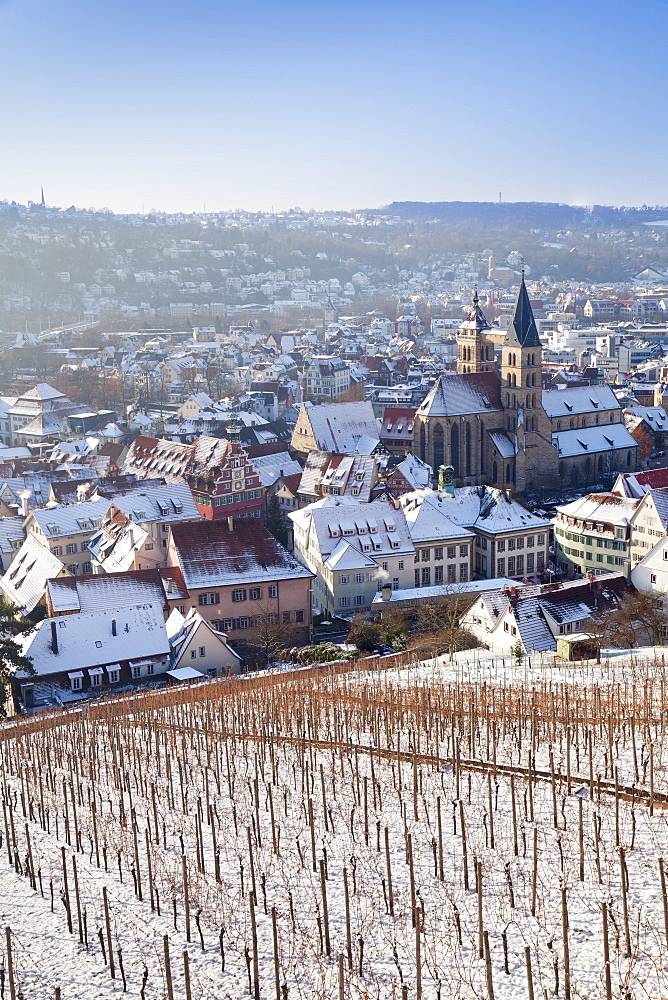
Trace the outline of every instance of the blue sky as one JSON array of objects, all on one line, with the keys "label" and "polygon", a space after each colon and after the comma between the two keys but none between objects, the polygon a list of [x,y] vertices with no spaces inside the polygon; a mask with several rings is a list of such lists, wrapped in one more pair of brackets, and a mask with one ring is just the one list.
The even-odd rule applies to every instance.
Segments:
[{"label": "blue sky", "polygon": [[665,106],[667,76],[662,49],[668,23],[667,0],[648,0],[639,8],[615,0],[521,4],[498,0],[453,0],[288,2],[128,0],[0,0],[0,198],[25,202],[38,197],[42,181],[49,204],[106,207],[119,211],[253,209],[374,207],[396,200],[497,200],[540,200],[617,204],[668,204],[668,135]]}]

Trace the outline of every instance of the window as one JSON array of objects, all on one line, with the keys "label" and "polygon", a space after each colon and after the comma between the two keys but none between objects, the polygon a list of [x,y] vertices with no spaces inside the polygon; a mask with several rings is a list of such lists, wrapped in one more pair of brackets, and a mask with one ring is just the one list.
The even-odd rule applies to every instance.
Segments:
[{"label": "window", "polygon": [[517,549],[523,549],[524,547],[524,538],[518,538],[516,541],[516,545]]},{"label": "window", "polygon": [[73,554],[77,552],[78,551],[78,547],[76,543],[68,543],[66,549],[67,554]]},{"label": "window", "polygon": [[355,605],[358,606],[363,606],[364,604],[364,600],[365,600],[363,595],[356,595],[355,598]]},{"label": "window", "polygon": [[339,583],[342,585],[347,585],[349,582],[349,576],[345,574],[341,574],[339,578]]},{"label": "window", "polygon": [[515,572],[515,557],[508,557],[508,573],[511,577]]},{"label": "window", "polygon": [[468,555],[468,545],[460,545],[460,557],[466,558]]},{"label": "window", "polygon": [[291,619],[291,612],[289,611],[283,611],[282,616],[282,620],[283,624],[285,624],[290,623]]},{"label": "window", "polygon": [[545,543],[545,535],[540,533],[537,537],[537,545],[542,547]]},{"label": "window", "polygon": [[434,558],[437,562],[443,559],[443,547],[436,547],[434,550]]},{"label": "window", "polygon": [[148,543],[145,545],[145,549],[148,550],[152,550],[154,546],[153,547],[153,543]]},{"label": "window", "polygon": [[656,584],[657,580],[657,578],[656,574],[651,574],[651,582],[652,584]]},{"label": "window", "polygon": [[497,543],[497,552],[504,552],[505,550],[505,541],[500,539]]},{"label": "window", "polygon": [[154,675],[154,664],[151,663],[147,665],[147,675],[152,676]]},{"label": "window", "polygon": [[460,566],[460,581],[468,581],[468,564],[462,563]]},{"label": "window", "polygon": [[276,598],[278,595],[278,585],[269,585],[268,590],[268,598]]},{"label": "window", "polygon": [[398,591],[399,589],[399,579],[398,577],[394,577],[392,583],[392,590],[394,591]]},{"label": "window", "polygon": [[440,565],[435,567],[434,582],[435,584],[439,584],[443,582],[443,567],[444,566]]},{"label": "window", "polygon": [[76,576],[78,571],[78,567],[76,564],[72,564],[67,567],[69,572],[72,576]]},{"label": "window", "polygon": [[51,550],[54,555],[58,557],[62,555],[62,547],[60,546],[56,546],[51,549]]},{"label": "window", "polygon": [[447,555],[448,559],[454,559],[456,555],[456,546],[449,546],[447,549]]},{"label": "window", "polygon": [[[198,595],[198,604],[201,606],[219,604],[220,602],[220,595],[216,592],[209,592]],[[245,596],[239,599],[245,600]],[[234,595],[232,600],[235,600]],[[243,591],[244,595],[245,591]]]},{"label": "window", "polygon": [[430,567],[426,567],[422,569],[421,576],[421,586],[430,586],[431,579],[430,578]]},{"label": "window", "polygon": [[71,688],[73,691],[77,691],[81,690],[82,684],[82,677],[71,677]]},{"label": "window", "polygon": [[516,561],[516,572],[519,574],[523,573],[524,569],[524,559],[523,555],[518,555]]},{"label": "window", "polygon": [[101,674],[90,674],[90,681],[91,687],[101,687]]},{"label": "window", "polygon": [[245,629],[250,627],[250,619],[245,616],[238,618],[238,629]]},{"label": "window", "polygon": [[534,553],[528,553],[526,559],[526,567],[528,572],[532,572],[534,568]]},{"label": "window", "polygon": [[404,571],[404,560],[399,560],[398,563],[398,570],[402,571],[403,569]]},{"label": "window", "polygon": [[260,587],[254,587],[249,589],[249,600],[257,600],[261,599],[262,592]]},{"label": "window", "polygon": [[381,566],[384,571],[387,571],[388,569],[388,563],[389,562],[385,561],[381,563]]},{"label": "window", "polygon": [[508,632],[509,630],[509,626],[508,622],[504,622],[504,631]]},{"label": "window", "polygon": [[454,583],[456,580],[456,564],[449,564],[447,568],[447,578],[449,583]]},{"label": "window", "polygon": [[350,597],[340,597],[338,603],[339,603],[339,607],[343,608],[351,606],[350,605]]},{"label": "window", "polygon": [[139,679],[141,676],[141,666],[132,666],[131,670],[131,674],[133,679]]},{"label": "window", "polygon": [[529,548],[534,546],[534,536],[531,535],[526,537],[526,546]]},{"label": "window", "polygon": [[304,621],[304,610],[298,610],[296,611],[295,612],[295,622],[299,623],[303,623]]},{"label": "window", "polygon": [[540,571],[544,569],[544,565],[545,559],[543,552],[537,552],[537,570]]},{"label": "window", "polygon": [[242,602],[246,600],[246,590],[243,588],[238,588],[232,591],[232,601],[237,603]]},{"label": "window", "polygon": [[431,554],[431,550],[429,549],[423,549],[421,552],[421,558],[422,562],[429,562],[430,560]]},{"label": "window", "polygon": [[[419,589],[420,583],[420,573],[419,569],[415,569],[414,574],[414,586]],[[381,585],[379,581],[379,590],[381,589]]]},{"label": "window", "polygon": [[359,584],[364,582],[364,573],[356,573],[354,576],[354,581]]},{"label": "window", "polygon": [[513,539],[509,539],[507,544],[508,546],[508,550],[511,551],[515,549],[515,540]]},{"label": "window", "polygon": [[497,577],[501,577],[505,576],[505,558],[501,558],[497,560]]},{"label": "window", "polygon": [[222,622],[223,630],[227,632],[231,631],[233,628],[233,619],[229,618],[225,618]]},{"label": "window", "polygon": [[204,646],[200,646],[202,647],[199,647],[199,656],[201,657],[205,657],[206,655],[206,649]]}]

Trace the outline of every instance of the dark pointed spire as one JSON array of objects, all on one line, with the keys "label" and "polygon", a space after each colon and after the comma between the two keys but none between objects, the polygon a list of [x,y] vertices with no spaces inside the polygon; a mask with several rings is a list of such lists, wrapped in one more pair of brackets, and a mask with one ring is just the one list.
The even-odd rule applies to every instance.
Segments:
[{"label": "dark pointed spire", "polygon": [[41,189],[41,206],[45,208],[45,200],[43,186],[42,184]]},{"label": "dark pointed spire", "polygon": [[523,348],[528,347],[541,348],[541,344],[538,333],[524,278],[524,268],[522,268],[521,282],[513,314],[510,321],[505,339],[504,344]]}]

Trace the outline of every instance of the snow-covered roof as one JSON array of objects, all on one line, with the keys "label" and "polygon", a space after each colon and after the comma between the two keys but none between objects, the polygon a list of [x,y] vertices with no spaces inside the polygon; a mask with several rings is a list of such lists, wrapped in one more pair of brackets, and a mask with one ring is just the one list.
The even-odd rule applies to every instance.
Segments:
[{"label": "snow-covered roof", "polygon": [[553,443],[557,446],[560,459],[608,452],[623,449],[637,449],[637,443],[623,424],[616,423],[555,432],[551,435]]},{"label": "snow-covered roof", "polygon": [[630,408],[625,411],[625,419],[631,418],[638,424],[642,419],[647,423],[654,432],[662,433],[668,429],[668,415],[662,406],[641,406],[637,405]]},{"label": "snow-covered roof", "polygon": [[432,490],[422,490],[407,494],[400,499],[403,507],[414,497],[423,495],[442,506],[445,513],[452,521],[465,527],[491,534],[549,527],[550,521],[529,511],[516,500],[502,490],[484,486],[474,487],[456,488],[452,497],[448,493]]},{"label": "snow-covered roof", "polygon": [[429,486],[433,474],[432,469],[429,465],[410,452],[392,471],[400,473],[411,485],[415,489],[421,489]]},{"label": "snow-covered roof", "polygon": [[[41,621],[34,631],[21,640],[22,652],[31,658],[33,668],[39,676],[58,672],[78,670],[147,657],[169,657],[170,650],[161,604],[146,603],[137,605],[72,614]],[[51,622],[56,625],[57,653],[53,649]]]},{"label": "snow-covered roof", "polygon": [[19,550],[4,576],[0,580],[0,586],[8,601],[28,613],[32,611],[42,598],[47,580],[67,572],[62,561],[39,542],[35,536],[29,535]]},{"label": "snow-covered roof", "polygon": [[[389,598],[390,602],[413,601],[430,601],[445,597],[450,594],[477,593],[488,591],[495,591],[501,588],[516,587],[516,588],[525,586],[509,578],[502,577],[490,579],[474,580],[452,584],[443,584],[429,587],[409,588],[392,591]],[[375,595],[372,603],[376,605],[389,602],[383,598],[382,591]]]},{"label": "snow-covered roof", "polygon": [[76,577],[64,577],[48,580],[46,587],[50,605],[54,614],[76,611],[85,612],[116,608],[127,605],[150,603],[164,608],[166,604],[164,588],[159,573],[154,570],[137,570],[135,571]]},{"label": "snow-covered roof", "polygon": [[354,451],[357,443],[363,436],[378,440],[378,421],[374,414],[372,402],[367,401],[316,405],[305,404],[315,440],[321,450],[340,453]]},{"label": "snow-covered roof", "polygon": [[188,590],[248,583],[272,582],[287,579],[305,579],[311,577],[311,573],[282,547],[263,525],[253,518],[236,518],[231,529],[227,520],[190,522],[177,524],[172,527],[172,543]]},{"label": "snow-covered roof", "polygon": [[189,486],[183,483],[174,483],[167,485],[138,490],[112,497],[113,506],[137,523],[143,523],[151,521],[166,523],[191,519],[200,519],[201,517]]},{"label": "snow-covered roof", "polygon": [[514,457],[516,453],[515,445],[506,432],[501,430],[496,431],[489,431],[488,433],[500,456],[505,459]]},{"label": "snow-covered roof", "polygon": [[447,511],[447,505],[441,504],[431,492],[423,493],[406,494],[411,500],[402,504],[413,543],[430,542],[437,543],[442,540],[473,538],[474,533],[449,518]]},{"label": "snow-covered roof", "polygon": [[483,373],[443,373],[439,378],[417,410],[419,416],[446,416],[493,411],[502,409],[499,376],[491,371]]},{"label": "snow-covered roof", "polygon": [[603,385],[544,390],[542,394],[542,405],[549,418],[567,417],[571,415],[610,410],[619,410],[621,406],[611,386]]},{"label": "snow-covered roof", "polygon": [[641,500],[621,497],[612,493],[603,493],[601,494],[590,494],[569,503],[557,506],[557,511],[560,516],[626,526],[639,504]]},{"label": "snow-covered roof", "polygon": [[257,473],[264,488],[271,486],[281,477],[299,474],[302,470],[300,463],[291,457],[287,450],[273,454],[255,457],[250,460],[253,467]]},{"label": "snow-covered roof", "polygon": [[58,505],[45,509],[33,509],[30,515],[43,531],[47,539],[79,534],[91,534],[106,513],[110,506],[109,498],[79,503]]}]

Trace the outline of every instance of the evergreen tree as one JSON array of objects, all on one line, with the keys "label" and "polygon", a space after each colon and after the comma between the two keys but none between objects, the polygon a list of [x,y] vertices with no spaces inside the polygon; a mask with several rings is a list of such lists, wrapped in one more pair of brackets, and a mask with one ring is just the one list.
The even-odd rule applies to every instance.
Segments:
[{"label": "evergreen tree", "polygon": [[267,497],[265,523],[266,527],[269,531],[283,546],[287,547],[289,540],[289,525],[287,517],[281,505],[277,494],[271,494]]},{"label": "evergreen tree", "polygon": [[30,659],[22,654],[20,645],[17,639],[36,628],[34,622],[18,617],[16,608],[0,598],[0,715],[4,717],[7,713],[6,701],[11,697],[10,684],[17,670],[21,670],[29,674],[35,674]]}]

